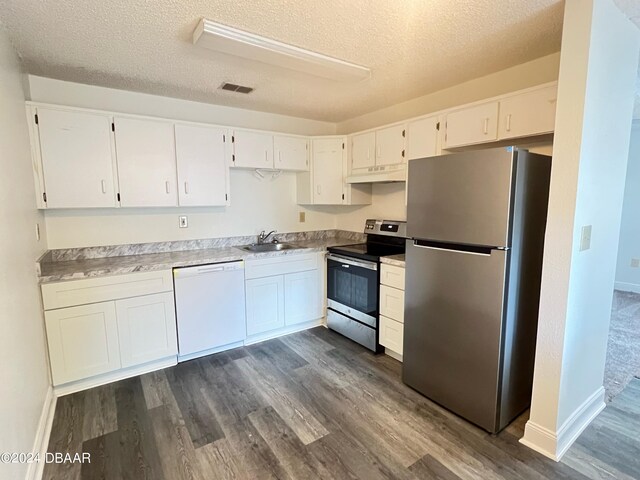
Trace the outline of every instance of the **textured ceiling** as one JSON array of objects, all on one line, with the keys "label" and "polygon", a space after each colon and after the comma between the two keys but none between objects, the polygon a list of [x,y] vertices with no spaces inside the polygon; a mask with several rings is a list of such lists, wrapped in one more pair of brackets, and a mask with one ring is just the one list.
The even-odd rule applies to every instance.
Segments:
[{"label": "textured ceiling", "polygon": [[[560,46],[563,3],[558,0],[401,0],[154,0],[0,0],[0,20],[5,26],[29,73],[72,81],[330,121],[339,121],[422,95],[558,51]],[[211,52],[191,45],[191,33],[202,17],[372,68],[372,77],[360,83],[339,83]],[[223,81],[255,87],[255,91],[246,96],[216,90]]]}]

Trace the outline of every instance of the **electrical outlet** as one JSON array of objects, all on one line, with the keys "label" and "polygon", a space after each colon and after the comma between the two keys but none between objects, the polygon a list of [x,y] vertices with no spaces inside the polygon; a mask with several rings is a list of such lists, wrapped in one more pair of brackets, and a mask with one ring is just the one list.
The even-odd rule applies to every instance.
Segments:
[{"label": "electrical outlet", "polygon": [[640,266],[640,258],[632,258],[631,261],[631,267],[634,268],[639,268]]},{"label": "electrical outlet", "polygon": [[184,216],[179,216],[179,228],[188,228],[188,217],[183,215]]},{"label": "electrical outlet", "polygon": [[581,233],[580,247],[579,251],[584,251],[590,249],[591,243],[592,229],[592,225],[582,226]]},{"label": "electrical outlet", "polygon": [[299,221],[300,223],[304,223],[306,220],[306,213],[304,212],[299,212]]}]

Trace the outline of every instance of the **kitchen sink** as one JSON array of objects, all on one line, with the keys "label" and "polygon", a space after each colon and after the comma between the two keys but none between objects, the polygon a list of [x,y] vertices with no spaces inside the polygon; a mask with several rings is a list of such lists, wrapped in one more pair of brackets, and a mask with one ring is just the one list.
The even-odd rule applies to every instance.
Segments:
[{"label": "kitchen sink", "polygon": [[259,244],[255,243],[257,244],[253,244],[237,247],[243,250],[253,252],[270,252],[288,250],[298,248],[297,246],[291,244],[283,243],[269,243]]}]

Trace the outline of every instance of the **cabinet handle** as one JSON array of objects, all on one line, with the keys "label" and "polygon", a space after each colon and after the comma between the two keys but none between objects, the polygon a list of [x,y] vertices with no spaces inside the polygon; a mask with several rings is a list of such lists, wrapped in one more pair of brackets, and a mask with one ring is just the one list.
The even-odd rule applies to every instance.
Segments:
[{"label": "cabinet handle", "polygon": [[166,193],[169,194],[170,192],[170,182],[168,181],[166,181],[165,184],[166,189]]},{"label": "cabinet handle", "polygon": [[265,150],[265,162],[267,163],[269,162],[268,157],[268,150]]},{"label": "cabinet handle", "polygon": [[188,188],[188,182],[185,181],[184,184],[184,193],[187,194],[189,193]]},{"label": "cabinet handle", "polygon": [[376,150],[376,157],[379,158],[380,158],[381,154],[381,150],[380,147],[377,147]]},{"label": "cabinet handle", "polygon": [[370,160],[370,149],[368,146],[367,151],[367,160]]},{"label": "cabinet handle", "polygon": [[318,184],[316,187],[316,192],[319,196],[321,193],[321,185]]},{"label": "cabinet handle", "polygon": [[508,133],[511,129],[511,114],[508,114],[506,120],[506,130]]},{"label": "cabinet handle", "polygon": [[101,185],[102,193],[105,194],[107,193],[106,188],[106,182],[103,178],[103,180],[101,180]]},{"label": "cabinet handle", "polygon": [[281,164],[282,159],[281,161],[281,153],[282,152],[278,151],[278,160]]},{"label": "cabinet handle", "polygon": [[485,135],[488,134],[489,119],[487,116],[484,121],[484,125],[483,132]]}]

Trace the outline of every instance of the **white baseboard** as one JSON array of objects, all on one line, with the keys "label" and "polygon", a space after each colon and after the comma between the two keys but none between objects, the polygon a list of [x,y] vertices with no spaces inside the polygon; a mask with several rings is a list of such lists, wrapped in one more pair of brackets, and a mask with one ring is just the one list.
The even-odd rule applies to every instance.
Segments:
[{"label": "white baseboard", "polygon": [[326,323],[324,317],[313,321],[298,324],[267,332],[262,334],[257,334],[249,337],[245,340],[244,345],[247,346],[293,333],[325,325]]},{"label": "white baseboard", "polygon": [[141,365],[118,370],[86,379],[76,381],[54,387],[54,392],[57,397],[62,396],[106,384],[169,367],[177,364],[177,356],[173,355],[166,358]]},{"label": "white baseboard", "polygon": [[520,441],[521,443],[543,455],[556,461],[560,461],[562,457],[584,430],[597,416],[606,406],[604,399],[605,395],[604,387],[600,387],[597,391],[592,394],[563,424],[556,432],[541,426],[530,420],[526,423],[524,436]]},{"label": "white baseboard", "polygon": [[[32,451],[34,453],[39,453],[42,460],[45,456],[48,445],[55,412],[56,403],[57,399],[53,392],[53,388],[49,385],[45,398],[35,437],[34,445]],[[26,476],[26,480],[38,480],[42,478],[44,466],[44,461],[29,463]]]},{"label": "white baseboard", "polygon": [[614,286],[615,290],[623,291],[627,292],[640,293],[640,285],[638,284],[622,282],[615,282]]}]

